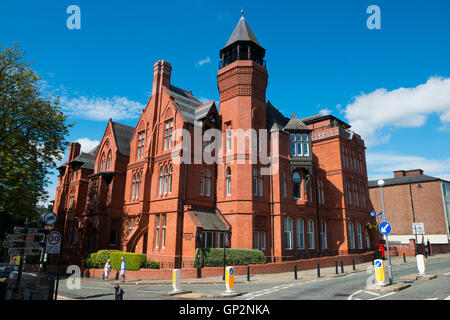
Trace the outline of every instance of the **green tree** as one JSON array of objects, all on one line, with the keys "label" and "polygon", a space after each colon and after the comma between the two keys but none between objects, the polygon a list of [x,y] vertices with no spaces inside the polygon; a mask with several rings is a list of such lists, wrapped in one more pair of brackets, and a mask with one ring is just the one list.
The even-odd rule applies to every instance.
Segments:
[{"label": "green tree", "polygon": [[48,197],[45,189],[48,184],[47,174],[56,167],[56,161],[61,160],[64,149],[69,145],[65,139],[72,124],[66,124],[66,117],[59,107],[59,98],[52,95],[46,95],[39,86],[40,77],[31,68],[31,64],[24,61],[24,52],[20,50],[19,45],[15,44],[10,48],[0,46],[0,241],[4,239],[6,233],[11,231],[14,224],[23,223],[25,218],[35,219],[38,214],[37,206],[39,202],[44,202]]}]

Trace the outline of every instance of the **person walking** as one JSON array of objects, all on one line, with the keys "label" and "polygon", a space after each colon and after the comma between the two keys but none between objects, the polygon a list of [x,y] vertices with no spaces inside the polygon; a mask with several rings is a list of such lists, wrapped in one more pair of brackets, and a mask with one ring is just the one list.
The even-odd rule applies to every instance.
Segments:
[{"label": "person walking", "polygon": [[111,265],[110,260],[109,258],[105,264],[104,268],[104,272],[105,280],[109,280],[109,274],[111,269]]},{"label": "person walking", "polygon": [[126,262],[127,262],[123,256],[121,258],[122,261],[121,265],[120,274],[122,277],[122,282],[125,282],[125,278],[126,266]]}]

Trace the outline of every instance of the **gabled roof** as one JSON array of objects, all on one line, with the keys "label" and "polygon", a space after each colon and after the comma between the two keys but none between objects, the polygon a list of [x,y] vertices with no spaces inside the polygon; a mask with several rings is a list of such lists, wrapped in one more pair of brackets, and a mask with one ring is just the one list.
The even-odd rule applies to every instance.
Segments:
[{"label": "gabled roof", "polygon": [[130,155],[130,140],[134,132],[135,128],[115,122],[111,121],[113,131],[116,143],[120,153],[123,155],[128,156]]},{"label": "gabled roof", "polygon": [[296,117],[295,113],[294,112],[291,118],[284,128],[286,130],[306,130],[311,131],[305,124],[305,123]]},{"label": "gabled roof", "polygon": [[193,209],[189,213],[195,225],[202,228],[203,230],[214,231],[228,231],[227,226],[225,223],[215,211],[211,210],[212,211],[200,209]]},{"label": "gabled roof", "polygon": [[200,120],[206,117],[211,109],[214,105],[215,104],[213,100],[205,104],[200,106],[195,109],[195,118],[196,120]]},{"label": "gabled roof", "polygon": [[[202,110],[197,111],[197,108],[204,105],[204,103],[194,96],[192,93],[171,85],[167,89],[170,95],[174,100],[175,107],[181,112],[186,121],[190,123],[194,123],[194,121],[198,120],[197,116],[201,117],[203,114]],[[213,102],[209,107],[210,109],[213,104]],[[207,107],[207,105],[204,106]]]},{"label": "gabled roof", "polygon": [[238,41],[249,41],[253,42],[259,46],[260,46],[254,34],[248,25],[243,16],[242,16],[239,21],[231,35],[225,46],[226,47]]}]

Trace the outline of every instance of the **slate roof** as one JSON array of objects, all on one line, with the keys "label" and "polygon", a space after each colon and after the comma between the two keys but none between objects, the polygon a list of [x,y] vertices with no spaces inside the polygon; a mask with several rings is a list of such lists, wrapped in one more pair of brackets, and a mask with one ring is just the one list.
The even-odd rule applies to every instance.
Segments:
[{"label": "slate roof", "polygon": [[313,131],[307,127],[304,122],[297,118],[295,114],[294,112],[291,118],[284,128],[286,130],[302,130]]},{"label": "slate roof", "polygon": [[[397,185],[426,182],[437,181],[441,181],[442,179],[436,177],[425,175],[421,174],[423,175],[408,176],[404,176],[396,178],[391,178],[383,179],[384,181],[384,187],[388,186]],[[378,184],[378,180],[371,180],[367,182],[369,188],[379,187]]]},{"label": "slate roof", "polygon": [[93,149],[87,153],[82,152],[69,163],[70,164],[78,162],[83,164],[79,167],[85,169],[94,170],[95,166],[95,159],[97,154],[100,147],[100,144]]},{"label": "slate roof", "polygon": [[[207,114],[214,103],[214,101],[211,101],[205,104],[195,97],[192,93],[179,88],[172,85],[170,85],[168,89],[170,96],[174,98],[175,105],[177,109],[181,112],[186,121],[190,123],[194,123],[194,121],[199,120]],[[203,108],[198,108],[201,106]]]},{"label": "slate roof", "polygon": [[225,223],[215,211],[211,211],[196,209],[192,209],[189,213],[194,223],[199,227],[203,228],[203,230],[214,231],[227,231],[227,226]]},{"label": "slate roof", "polygon": [[269,100],[266,104],[266,128],[270,130],[271,128],[275,126],[276,128],[280,129],[284,128],[287,123],[289,122],[289,118],[286,117],[273,106]]},{"label": "slate roof", "polygon": [[248,25],[243,16],[242,16],[239,21],[231,35],[225,46],[226,47],[238,41],[249,41],[253,42],[259,46],[261,46],[260,45],[256,38],[254,34]]},{"label": "slate roof", "polygon": [[134,132],[135,128],[129,126],[114,122],[111,121],[112,126],[114,135],[119,151],[122,155],[129,156],[130,154],[130,140]]}]

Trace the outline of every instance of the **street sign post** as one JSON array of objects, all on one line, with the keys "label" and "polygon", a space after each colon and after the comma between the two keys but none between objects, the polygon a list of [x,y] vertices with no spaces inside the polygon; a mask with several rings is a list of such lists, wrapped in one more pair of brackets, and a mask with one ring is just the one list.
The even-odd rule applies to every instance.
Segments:
[{"label": "street sign post", "polygon": [[45,243],[41,242],[21,242],[16,241],[12,242],[4,242],[3,246],[8,249],[15,248],[30,248],[39,249],[44,247],[45,245]]},{"label": "street sign post", "polygon": [[41,228],[35,228],[19,227],[15,227],[14,232],[15,235],[24,235],[31,234],[36,235],[45,234],[49,234],[50,232],[50,230]]}]

